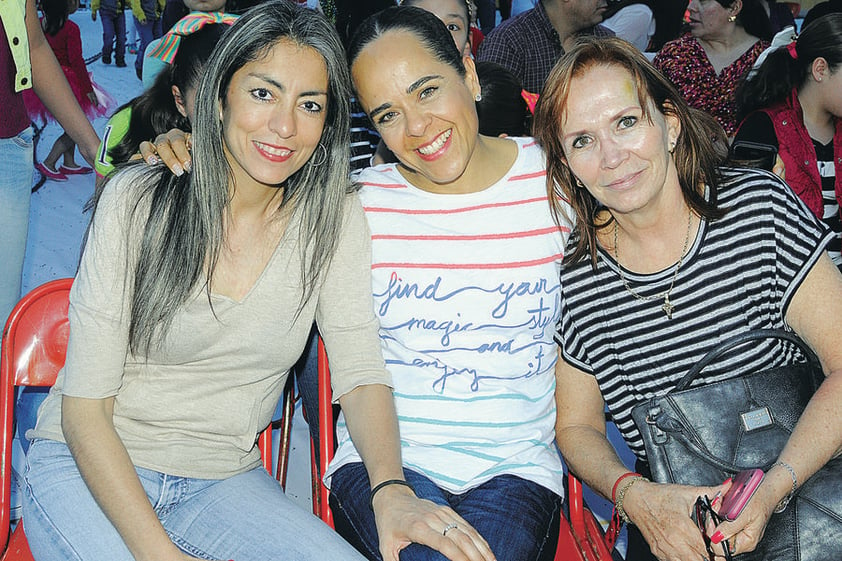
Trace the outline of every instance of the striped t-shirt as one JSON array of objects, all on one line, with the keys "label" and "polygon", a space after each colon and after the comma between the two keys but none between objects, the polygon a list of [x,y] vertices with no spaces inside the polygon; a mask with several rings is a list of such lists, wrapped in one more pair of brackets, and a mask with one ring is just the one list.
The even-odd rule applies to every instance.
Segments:
[{"label": "striped t-shirt", "polygon": [[823,202],[823,221],[835,234],[827,248],[829,256],[842,271],[842,217],[840,217],[840,206],[836,196],[835,187],[836,178],[833,149],[833,141],[823,145],[817,141],[813,140],[816,151],[818,168],[820,177]]},{"label": "striped t-shirt", "polygon": [[[809,270],[821,255],[832,235],[786,185],[773,174],[755,170],[726,169],[718,197],[720,205],[729,210],[721,220],[704,221],[677,275],[670,299],[675,308],[670,320],[662,310],[663,298],[639,302],[624,288],[615,259],[600,248],[596,272],[588,259],[562,269],[562,314],[557,339],[567,362],[595,376],[612,418],[633,452],[645,460],[642,441],[630,415],[633,407],[653,397],[666,394],[701,357],[729,337],[745,331],[768,328],[786,328],[785,316],[789,303]],[[789,344],[765,343],[742,347],[703,372],[703,381],[720,380],[751,371],[776,366],[797,358]],[[637,274],[623,269],[633,291],[644,297],[666,292],[674,275],[673,266],[655,274]]]},{"label": "striped t-shirt", "polygon": [[[514,165],[498,182],[480,192],[467,194],[432,194],[410,185],[391,163],[362,171],[358,179],[362,186],[360,194],[372,234],[372,264],[375,310],[381,324],[382,349],[393,379],[404,465],[431,478],[440,487],[458,494],[505,473],[538,483],[562,496],[562,467],[554,443],[556,346],[553,338],[560,307],[559,273],[569,227],[560,230],[553,221],[546,195],[546,173],[543,153],[532,139],[512,139],[520,149]],[[340,444],[330,471],[358,458],[341,419],[337,428]]]}]

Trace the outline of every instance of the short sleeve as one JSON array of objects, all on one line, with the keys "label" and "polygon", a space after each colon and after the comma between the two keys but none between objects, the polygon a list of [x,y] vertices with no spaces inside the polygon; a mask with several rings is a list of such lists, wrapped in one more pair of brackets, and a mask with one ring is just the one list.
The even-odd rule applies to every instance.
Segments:
[{"label": "short sleeve", "polygon": [[324,340],[330,363],[333,401],[361,385],[380,384],[391,385],[391,379],[386,369],[380,346],[379,323],[374,313],[371,277],[371,235],[358,195],[348,196],[343,226],[337,248],[320,289],[316,317],[319,332]]},{"label": "short sleeve", "polygon": [[802,202],[787,184],[771,173],[767,173],[771,184],[771,193],[770,202],[774,224],[776,248],[776,287],[781,295],[781,313],[784,318],[792,298],[813,266],[825,251],[826,246],[834,234],[816,218],[806,205]]},{"label": "short sleeve", "polygon": [[105,177],[114,170],[114,165],[111,157],[109,151],[119,144],[124,137],[128,132],[131,114],[131,108],[124,108],[116,113],[108,120],[103,131],[100,145],[97,154],[95,165],[96,172],[99,177]]},{"label": "short sleeve", "polygon": [[[593,375],[594,371],[584,345],[584,341],[580,336],[580,331],[576,326],[576,321],[569,305],[569,295],[565,297],[565,270],[562,274],[562,293],[560,305],[560,317],[554,338],[560,349],[564,360],[585,372]],[[584,262],[580,262],[572,266],[578,270]],[[585,266],[590,267],[589,261]]]}]

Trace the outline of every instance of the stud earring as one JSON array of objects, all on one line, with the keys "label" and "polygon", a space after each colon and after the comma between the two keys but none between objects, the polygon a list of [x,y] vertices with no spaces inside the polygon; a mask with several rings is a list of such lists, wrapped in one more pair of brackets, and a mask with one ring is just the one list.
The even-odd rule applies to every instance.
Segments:
[{"label": "stud earring", "polygon": [[736,15],[732,15],[728,17],[728,21],[732,23],[733,23],[736,21],[737,17]]},{"label": "stud earring", "polygon": [[481,93],[477,93],[479,94],[476,94],[475,99],[476,102],[480,102],[482,100],[482,96]]}]

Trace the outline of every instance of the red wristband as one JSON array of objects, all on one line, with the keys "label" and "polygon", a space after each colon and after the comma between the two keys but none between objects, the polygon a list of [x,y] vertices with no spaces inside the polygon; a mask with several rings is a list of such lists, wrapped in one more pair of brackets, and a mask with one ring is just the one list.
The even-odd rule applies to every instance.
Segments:
[{"label": "red wristband", "polygon": [[619,477],[614,484],[612,490],[612,497],[611,495],[612,503],[616,503],[616,495],[619,484],[625,479],[629,477],[637,476],[638,477],[642,477],[642,475],[638,473],[634,472],[627,472]]}]

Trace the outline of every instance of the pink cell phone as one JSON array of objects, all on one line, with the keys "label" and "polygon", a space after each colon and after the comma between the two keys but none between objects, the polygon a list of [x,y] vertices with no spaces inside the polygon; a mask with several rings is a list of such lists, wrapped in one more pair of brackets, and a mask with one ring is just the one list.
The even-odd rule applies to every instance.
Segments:
[{"label": "pink cell phone", "polygon": [[729,521],[734,521],[740,514],[762,481],[765,475],[761,469],[751,469],[739,472],[734,478],[731,486],[722,499],[721,505],[719,509],[719,514]]}]

